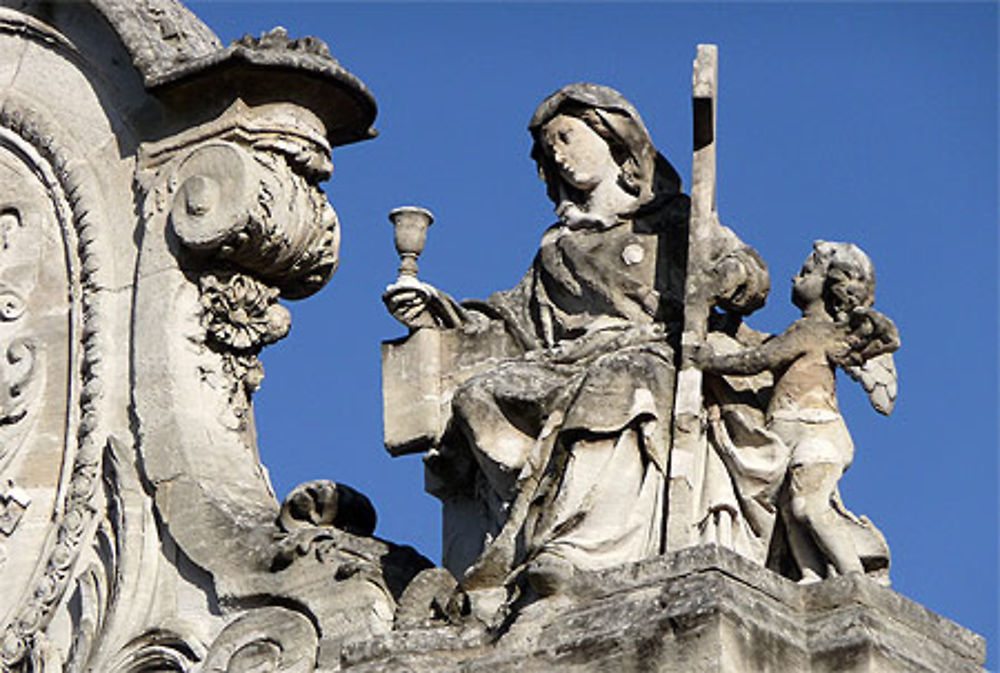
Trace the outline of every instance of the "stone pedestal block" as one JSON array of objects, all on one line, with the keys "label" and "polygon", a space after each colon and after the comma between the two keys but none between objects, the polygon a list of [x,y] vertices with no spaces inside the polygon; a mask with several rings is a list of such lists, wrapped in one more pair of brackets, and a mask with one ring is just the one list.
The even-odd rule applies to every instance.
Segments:
[{"label": "stone pedestal block", "polygon": [[398,671],[526,672],[530,671],[718,673],[931,673],[981,673],[986,649],[982,638],[863,576],[845,576],[810,585],[797,585],[720,547],[705,546],[599,573],[578,575],[568,596],[536,602],[497,634],[473,627],[442,627],[399,631],[346,648],[338,662],[325,662],[329,667],[359,673]]}]

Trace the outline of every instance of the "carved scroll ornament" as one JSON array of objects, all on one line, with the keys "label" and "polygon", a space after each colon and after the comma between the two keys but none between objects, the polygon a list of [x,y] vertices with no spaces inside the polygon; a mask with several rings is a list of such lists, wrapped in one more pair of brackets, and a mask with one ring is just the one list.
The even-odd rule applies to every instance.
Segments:
[{"label": "carved scroll ornament", "polygon": [[174,233],[190,251],[252,272],[263,280],[281,289],[283,295],[294,298],[311,294],[324,285],[335,270],[339,259],[339,221],[317,183],[330,175],[329,161],[318,146],[310,147],[295,137],[269,137],[253,139],[248,147],[229,142],[212,141],[198,146],[182,160],[171,179],[171,185],[176,187],[170,210],[170,220]]}]

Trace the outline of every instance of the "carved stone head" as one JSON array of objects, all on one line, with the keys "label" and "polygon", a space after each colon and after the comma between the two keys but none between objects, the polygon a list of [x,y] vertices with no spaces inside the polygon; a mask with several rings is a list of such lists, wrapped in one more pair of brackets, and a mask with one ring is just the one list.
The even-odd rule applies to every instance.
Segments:
[{"label": "carved stone head", "polygon": [[793,281],[792,302],[803,311],[810,302],[822,300],[828,314],[838,321],[846,320],[854,308],[872,306],[875,294],[875,278],[874,269],[870,258],[855,244],[817,240],[814,244],[814,249]]},{"label": "carved stone head", "polygon": [[538,167],[540,177],[546,182],[549,197],[555,203],[578,190],[572,185],[566,184],[551,157],[544,149],[543,127],[558,116],[563,115],[578,118],[605,141],[620,170],[618,181],[623,190],[637,197],[640,206],[648,204],[658,197],[673,196],[680,191],[680,178],[674,169],[656,149],[638,112],[620,93],[608,87],[589,83],[578,83],[563,87],[545,99],[536,110],[528,126],[534,141],[531,154]]}]

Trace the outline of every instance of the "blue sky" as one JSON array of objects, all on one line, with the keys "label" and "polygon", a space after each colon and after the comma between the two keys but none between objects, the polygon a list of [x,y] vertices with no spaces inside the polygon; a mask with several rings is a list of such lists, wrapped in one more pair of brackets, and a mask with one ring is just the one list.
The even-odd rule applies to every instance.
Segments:
[{"label": "blue sky", "polygon": [[797,316],[789,300],[789,282],[817,238],[856,242],[872,256],[878,275],[877,307],[894,319],[901,331],[900,397],[895,414],[886,420],[870,410],[861,390],[845,378],[839,396],[856,444],[856,461],[841,483],[845,501],[854,512],[868,515],[886,535],[892,551],[894,589],[986,636],[991,651],[997,647],[998,564],[997,161],[997,6],[993,3],[726,3],[235,3],[214,1],[188,3],[225,41],[283,24],[293,36],[315,35],[328,41],[335,56],[369,86],[379,103],[379,139],[335,150],[336,173],[326,189],[343,225],[342,265],[329,286],[315,297],[292,305],[293,333],[263,356],[268,375],[256,400],[261,449],[279,497],[302,480],[328,478],[353,485],[371,497],[380,515],[378,534],[437,558],[440,541],[438,503],[425,493],[419,457],[390,458],[382,449],[379,342],[405,333],[383,310],[379,294],[394,279],[397,262],[386,213],[401,204],[431,208],[436,217],[421,264],[421,277],[461,298],[477,298],[514,285],[529,265],[541,233],[555,218],[528,154],[527,120],[542,98],[567,82],[591,81],[616,87],[639,108],[657,145],[685,177],[690,173],[690,72],[697,42],[715,42],[720,48],[719,209],[722,220],[758,249],[770,265],[773,291],[767,306],[750,320],[759,329],[779,331]]}]

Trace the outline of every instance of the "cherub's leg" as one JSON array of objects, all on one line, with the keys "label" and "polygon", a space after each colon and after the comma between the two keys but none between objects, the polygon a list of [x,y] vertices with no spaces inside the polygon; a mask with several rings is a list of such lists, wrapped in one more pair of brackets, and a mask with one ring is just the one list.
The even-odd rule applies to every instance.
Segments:
[{"label": "cherub's leg", "polygon": [[843,471],[842,464],[829,462],[799,464],[791,468],[790,490],[792,515],[811,532],[815,542],[834,565],[840,574],[864,571],[847,527],[831,505],[831,497]]},{"label": "cherub's leg", "polygon": [[782,514],[785,521],[788,543],[792,556],[802,575],[800,581],[806,583],[820,581],[827,573],[827,562],[820,552],[815,541],[803,524],[798,521],[787,509],[783,509]]}]

